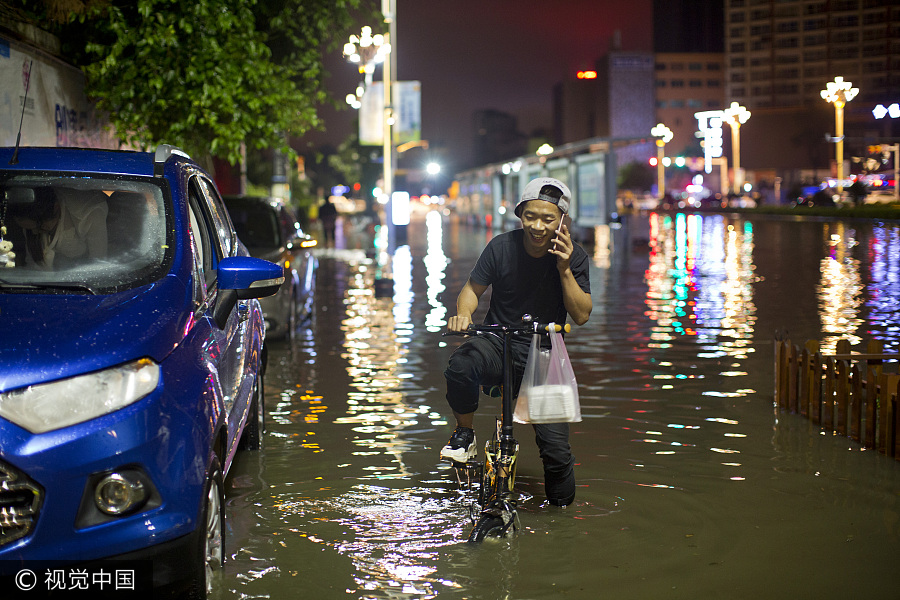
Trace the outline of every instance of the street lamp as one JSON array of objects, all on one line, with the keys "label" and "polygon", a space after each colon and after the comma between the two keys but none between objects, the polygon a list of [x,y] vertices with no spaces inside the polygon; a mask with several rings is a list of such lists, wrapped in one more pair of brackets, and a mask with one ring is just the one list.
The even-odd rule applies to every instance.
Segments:
[{"label": "street lamp", "polygon": [[372,27],[364,26],[359,35],[351,35],[348,42],[344,45],[343,54],[348,61],[358,65],[359,73],[364,76],[364,82],[357,87],[355,94],[348,94],[346,100],[353,108],[359,109],[361,104],[360,99],[365,92],[366,88],[371,85],[376,65],[384,62],[386,58],[390,53],[391,48],[385,35],[381,34],[372,34]]},{"label": "street lamp", "polygon": [[[882,151],[893,152],[894,158],[894,172],[893,176],[894,182],[894,189],[893,193],[894,201],[900,201],[900,144],[885,145],[881,144]],[[872,112],[876,119],[883,119],[886,115],[893,119],[900,118],[900,104],[893,102],[890,106],[886,107],[879,103]]]},{"label": "street lamp", "polygon": [[879,103],[872,111],[876,119],[881,119],[888,115],[892,118],[900,118],[900,104],[896,103],[893,103],[887,107]]},{"label": "street lamp", "polygon": [[664,164],[663,164],[665,144],[669,142],[673,137],[673,132],[666,126],[662,123],[658,123],[650,132],[652,136],[656,137],[657,153],[657,168],[658,190],[658,198],[661,199],[664,197],[665,185]]},{"label": "street lamp", "polygon": [[859,90],[851,85],[850,81],[845,81],[843,77],[839,76],[832,82],[827,83],[826,89],[821,91],[821,97],[835,106],[835,114],[836,132],[835,136],[836,146],[837,178],[838,182],[837,187],[839,195],[843,190],[843,112],[844,106],[856,96]]},{"label": "street lamp", "polygon": [[732,102],[729,108],[723,110],[723,120],[730,125],[732,136],[732,143],[734,182],[733,192],[737,195],[741,194],[743,190],[743,172],[740,166],[740,127],[749,119],[751,115],[750,111],[736,102]]}]

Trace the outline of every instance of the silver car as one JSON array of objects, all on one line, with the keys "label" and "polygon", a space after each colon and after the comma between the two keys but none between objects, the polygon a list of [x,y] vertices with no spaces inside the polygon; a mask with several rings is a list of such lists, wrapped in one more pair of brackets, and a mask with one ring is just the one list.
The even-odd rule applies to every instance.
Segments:
[{"label": "silver car", "polygon": [[277,294],[260,300],[265,319],[267,339],[291,337],[299,326],[313,317],[317,260],[310,250],[318,243],[302,230],[294,212],[284,201],[274,198],[242,196],[224,196],[224,200],[239,238],[247,247],[251,255],[283,266],[285,282]]}]

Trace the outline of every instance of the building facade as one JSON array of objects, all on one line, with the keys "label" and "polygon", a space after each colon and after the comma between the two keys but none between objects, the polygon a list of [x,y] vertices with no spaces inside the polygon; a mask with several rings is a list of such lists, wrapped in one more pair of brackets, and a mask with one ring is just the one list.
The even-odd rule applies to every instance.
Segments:
[{"label": "building facade", "polygon": [[655,91],[657,120],[673,131],[673,138],[666,148],[667,156],[702,156],[699,139],[694,135],[699,128],[694,114],[701,111],[718,110],[725,108],[724,57],[722,53],[708,53],[687,52],[683,53],[657,53],[655,59]]},{"label": "building facade", "polygon": [[853,166],[852,157],[864,154],[867,145],[890,139],[900,132],[900,125],[889,120],[877,121],[871,112],[877,104],[888,105],[900,99],[900,4],[894,0],[725,0],[725,97],[750,109],[752,116],[741,139],[742,162],[751,177],[783,180],[786,185],[815,184],[837,172],[834,144],[836,128],[834,107],[821,98],[821,91],[838,76],[852,83],[860,92],[844,109],[844,173],[850,173]]},{"label": "building facade", "polygon": [[726,57],[728,73],[726,91],[728,98],[751,108],[778,108],[808,106],[821,103],[820,90],[837,75],[851,81],[861,90],[854,109],[849,112],[862,115],[865,106],[896,101],[900,91],[900,5],[894,0],[725,0]]}]

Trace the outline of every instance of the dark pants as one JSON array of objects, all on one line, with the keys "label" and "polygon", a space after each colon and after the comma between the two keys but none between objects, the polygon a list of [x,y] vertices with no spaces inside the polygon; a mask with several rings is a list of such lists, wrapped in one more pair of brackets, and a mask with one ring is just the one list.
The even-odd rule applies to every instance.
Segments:
[{"label": "dark pants", "polygon": [[[474,412],[478,409],[481,387],[502,384],[502,342],[492,336],[474,336],[454,350],[444,374],[447,382],[447,399],[450,406],[456,413],[465,414]],[[575,494],[574,459],[569,442],[569,423],[553,423],[549,424],[534,424],[535,438],[544,467],[545,492],[551,504],[566,505],[573,501]],[[518,394],[529,349],[527,342],[514,341],[510,344],[514,363],[514,398]]]}]

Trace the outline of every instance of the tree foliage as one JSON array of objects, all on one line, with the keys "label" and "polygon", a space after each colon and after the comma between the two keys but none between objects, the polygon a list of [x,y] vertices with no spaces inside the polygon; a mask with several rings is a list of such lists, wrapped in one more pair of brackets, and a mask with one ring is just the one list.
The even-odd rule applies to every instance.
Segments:
[{"label": "tree foliage", "polygon": [[[67,56],[74,59],[86,74],[88,94],[109,117],[121,141],[133,146],[150,147],[163,142],[179,145],[195,156],[215,156],[238,162],[242,142],[259,148],[286,147],[288,136],[299,136],[320,124],[316,107],[330,100],[324,86],[323,51],[334,51],[354,23],[354,13],[365,0],[70,0],[44,0],[43,14],[48,21],[58,20],[57,32],[68,48]],[[69,15],[65,22],[59,22],[61,13]],[[370,6],[368,18],[375,14]]]}]

